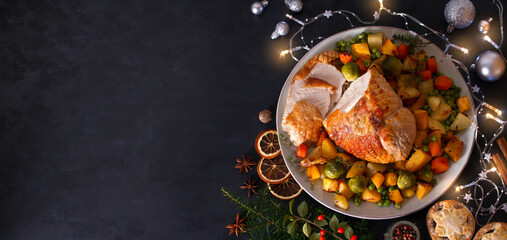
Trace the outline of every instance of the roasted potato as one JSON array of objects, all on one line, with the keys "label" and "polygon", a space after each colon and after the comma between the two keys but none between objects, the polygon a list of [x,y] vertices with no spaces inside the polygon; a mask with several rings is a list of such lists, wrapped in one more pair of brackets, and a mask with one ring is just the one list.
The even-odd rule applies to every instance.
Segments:
[{"label": "roasted potato", "polygon": [[369,190],[367,187],[361,194],[361,199],[365,201],[372,202],[374,202],[375,203],[380,201],[381,199],[381,195],[378,191],[374,190]]},{"label": "roasted potato", "polygon": [[427,99],[429,107],[432,111],[436,111],[439,105],[442,101],[442,98],[439,96],[429,96]]},{"label": "roasted potato", "polygon": [[418,89],[421,94],[423,94],[427,95],[431,93],[434,89],[434,83],[432,79],[425,81],[420,81],[418,85]]},{"label": "roasted potato", "polygon": [[442,134],[446,132],[445,128],[442,124],[442,123],[436,120],[431,117],[428,117],[428,128],[431,130],[440,130]]},{"label": "roasted potato", "polygon": [[436,120],[442,122],[448,119],[452,111],[452,109],[449,105],[442,101],[439,105],[437,109],[431,114],[431,117]]},{"label": "roasted potato", "polygon": [[424,110],[415,110],[413,113],[414,116],[416,121],[416,125],[417,131],[426,131],[428,128],[428,112]]},{"label": "roasted potato", "polygon": [[421,169],[425,165],[432,159],[431,155],[426,152],[420,149],[417,149],[408,160],[407,159],[406,166],[407,170],[411,172],[415,172]]},{"label": "roasted potato", "polygon": [[334,202],[336,206],[345,210],[348,210],[348,200],[344,196],[339,194],[335,194],[334,198]]},{"label": "roasted potato", "polygon": [[471,107],[470,103],[467,96],[461,96],[463,97],[459,97],[456,101],[456,103],[460,111],[460,112],[464,112],[470,109]]},{"label": "roasted potato", "polygon": [[462,113],[458,113],[458,114],[453,122],[449,128],[451,130],[457,131],[462,130],[470,126],[472,122],[472,120],[471,120],[463,114]]},{"label": "roasted potato", "polygon": [[419,200],[423,198],[425,196],[433,189],[433,185],[429,184],[431,183],[422,182],[418,182],[417,184],[417,188],[416,193],[417,197]]},{"label": "roasted potato", "polygon": [[364,175],[364,174],[366,171],[366,162],[364,161],[356,161],[351,167],[347,173],[346,176],[346,178],[351,178],[357,175]]},{"label": "roasted potato", "polygon": [[329,192],[336,192],[338,189],[339,185],[339,181],[334,179],[330,179],[324,178],[323,181],[323,190]]},{"label": "roasted potato", "polygon": [[463,147],[463,143],[460,139],[455,136],[453,136],[449,141],[444,149],[444,151],[454,162],[458,161],[461,156],[462,151]]},{"label": "roasted potato", "polygon": [[383,184],[385,178],[383,174],[379,172],[378,172],[374,174],[370,179],[374,185],[375,185],[377,189],[378,188]]},{"label": "roasted potato", "polygon": [[382,164],[378,163],[368,162],[366,166],[366,177],[370,177],[374,175],[374,174],[378,172],[383,173],[387,170],[389,166],[386,164]]},{"label": "roasted potato", "polygon": [[399,88],[398,89],[398,94],[402,100],[406,100],[410,99],[417,98],[420,96],[420,92],[416,88],[410,87],[401,87]]},{"label": "roasted potato", "polygon": [[389,192],[390,200],[394,202],[395,203],[399,203],[403,202],[403,198],[400,192],[401,191],[397,189]]}]

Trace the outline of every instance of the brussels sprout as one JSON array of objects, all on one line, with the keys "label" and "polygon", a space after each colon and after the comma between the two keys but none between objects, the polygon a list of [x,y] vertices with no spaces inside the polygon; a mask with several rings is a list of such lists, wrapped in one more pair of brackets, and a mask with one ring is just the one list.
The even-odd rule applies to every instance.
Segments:
[{"label": "brussels sprout", "polygon": [[346,172],[346,170],[344,166],[342,164],[335,160],[331,160],[333,161],[328,161],[324,170],[324,174],[327,178],[332,179],[337,179]]},{"label": "brussels sprout", "polygon": [[413,173],[406,171],[400,171],[397,182],[398,188],[401,190],[407,189],[413,186],[416,182],[416,177]]},{"label": "brussels sprout", "polygon": [[358,64],[354,62],[349,62],[344,65],[343,66],[341,70],[343,74],[347,81],[353,81],[357,79],[359,77],[360,73],[360,69]]},{"label": "brussels sprout", "polygon": [[382,69],[384,73],[391,76],[396,77],[401,73],[402,64],[400,60],[396,57],[392,56],[388,56],[385,60],[382,65]]},{"label": "brussels sprout", "polygon": [[367,187],[368,179],[365,177],[361,175],[356,175],[349,180],[348,185],[349,187],[352,192],[358,194],[363,192]]}]

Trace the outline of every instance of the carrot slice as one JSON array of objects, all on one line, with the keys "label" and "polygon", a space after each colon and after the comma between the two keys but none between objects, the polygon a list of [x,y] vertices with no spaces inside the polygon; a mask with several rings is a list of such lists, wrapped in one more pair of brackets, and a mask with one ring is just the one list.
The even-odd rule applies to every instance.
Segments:
[{"label": "carrot slice", "polygon": [[361,74],[362,74],[366,73],[367,69],[364,64],[364,61],[360,59],[359,58],[356,62],[359,66]]},{"label": "carrot slice", "polygon": [[404,61],[404,60],[409,53],[409,46],[403,43],[404,44],[401,44],[398,48],[398,53],[397,57],[402,61]]},{"label": "carrot slice", "polygon": [[446,90],[450,88],[452,84],[452,82],[450,78],[446,76],[440,76],[435,79],[435,88],[438,90]]},{"label": "carrot slice", "polygon": [[353,56],[350,52],[346,51],[348,52],[341,52],[340,55],[340,61],[344,64],[348,63],[349,62],[353,61]]},{"label": "carrot slice", "polygon": [[426,81],[431,79],[432,76],[432,72],[429,70],[424,70],[419,72],[419,77],[422,81]]},{"label": "carrot slice", "polygon": [[437,141],[431,141],[428,145],[430,155],[433,157],[436,157],[441,155],[441,150],[440,146]]},{"label": "carrot slice", "polygon": [[297,150],[296,155],[299,157],[304,158],[306,156],[308,148],[308,146],[304,144],[300,144]]},{"label": "carrot slice", "polygon": [[448,159],[444,157],[436,157],[438,158],[434,158],[431,162],[431,171],[435,174],[443,173],[444,172],[448,170],[449,166]]},{"label": "carrot slice", "polygon": [[430,70],[433,74],[437,73],[438,69],[437,71],[437,63],[436,58],[432,57],[430,58],[428,58],[427,62],[427,66],[428,70]]}]

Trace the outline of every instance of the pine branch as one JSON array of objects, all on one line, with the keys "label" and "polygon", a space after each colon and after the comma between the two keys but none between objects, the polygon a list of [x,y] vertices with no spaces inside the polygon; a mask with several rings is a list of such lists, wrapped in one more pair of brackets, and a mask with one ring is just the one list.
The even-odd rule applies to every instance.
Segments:
[{"label": "pine branch", "polygon": [[[264,220],[268,224],[283,231],[285,231],[284,227],[283,226],[281,227],[277,224],[273,222],[268,218],[263,215],[262,212],[255,211],[255,210],[240,200],[238,196],[232,196],[234,195],[223,188],[221,190],[224,195],[230,199],[235,203],[245,210],[256,215],[258,217]],[[260,196],[262,196],[266,195],[265,192],[267,190],[264,190],[263,195]]]}]

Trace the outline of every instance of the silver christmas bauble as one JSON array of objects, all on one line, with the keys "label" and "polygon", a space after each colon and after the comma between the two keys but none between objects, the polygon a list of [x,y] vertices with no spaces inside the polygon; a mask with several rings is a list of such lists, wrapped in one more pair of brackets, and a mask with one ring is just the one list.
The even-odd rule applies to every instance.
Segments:
[{"label": "silver christmas bauble", "polygon": [[259,2],[255,2],[251,4],[251,12],[256,15],[260,15],[263,11],[264,7],[268,5],[268,1],[266,0]]},{"label": "silver christmas bauble", "polygon": [[475,17],[475,8],[473,4],[470,0],[452,0],[447,3],[445,7],[444,14],[445,19],[449,25],[447,31],[452,32],[456,28],[460,29],[468,27],[473,21]]},{"label": "silver christmas bauble", "polygon": [[494,51],[486,51],[478,56],[475,63],[470,68],[475,71],[482,80],[493,82],[501,78],[506,70],[506,64],[504,60],[500,54]]},{"label": "silver christmas bauble", "polygon": [[484,34],[485,34],[489,31],[490,27],[490,23],[489,22],[485,20],[481,20],[479,23],[479,31]]},{"label": "silver christmas bauble", "polygon": [[289,31],[289,25],[284,21],[280,21],[275,27],[275,29],[271,36],[272,39],[275,39],[280,36],[285,36]]},{"label": "silver christmas bauble", "polygon": [[299,12],[301,11],[303,7],[303,3],[302,0],[285,0],[285,4],[288,6],[291,11],[295,12]]}]

